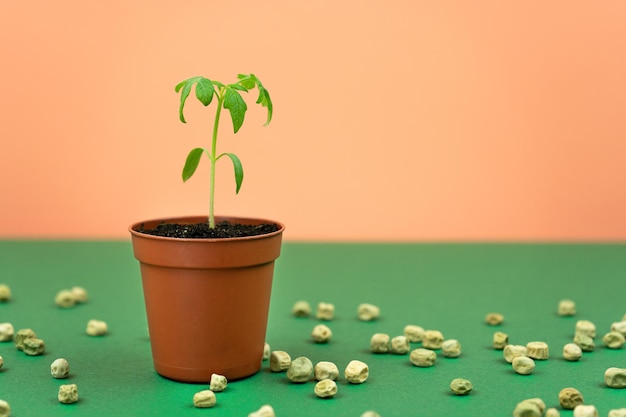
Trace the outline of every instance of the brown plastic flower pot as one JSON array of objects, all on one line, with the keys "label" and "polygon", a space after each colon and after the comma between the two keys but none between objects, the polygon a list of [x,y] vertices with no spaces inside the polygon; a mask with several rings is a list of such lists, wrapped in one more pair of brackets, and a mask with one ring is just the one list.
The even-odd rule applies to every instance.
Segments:
[{"label": "brown plastic flower pot", "polygon": [[280,255],[283,224],[262,219],[231,218],[221,217],[215,221],[229,221],[244,224],[276,223],[280,228],[275,232],[258,236],[212,239],[192,239],[160,237],[137,232],[142,226],[149,230],[162,222],[190,224],[206,221],[206,217],[196,217],[157,219],[134,224],[129,228],[135,257],[139,260],[154,364],[157,373],[171,379],[184,382],[209,382],[213,373],[224,375],[229,380],[241,379],[260,371],[266,332],[275,259]]}]

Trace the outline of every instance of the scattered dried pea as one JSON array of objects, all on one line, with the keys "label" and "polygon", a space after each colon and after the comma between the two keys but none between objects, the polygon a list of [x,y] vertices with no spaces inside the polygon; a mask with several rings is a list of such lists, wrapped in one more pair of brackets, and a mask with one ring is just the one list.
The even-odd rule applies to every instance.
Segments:
[{"label": "scattered dried pea", "polygon": [[425,330],[420,326],[416,325],[406,325],[403,330],[404,334],[410,342],[417,343],[415,342],[420,342],[424,339],[423,338]]},{"label": "scattered dried pea", "polygon": [[593,338],[583,333],[576,333],[573,342],[580,347],[583,352],[590,352],[594,350],[595,348],[595,343]]},{"label": "scattered dried pea", "polygon": [[70,290],[65,289],[59,291],[56,295],[54,300],[56,305],[62,308],[69,308],[75,306],[76,302],[76,299],[74,295]]},{"label": "scattered dried pea", "polygon": [[224,376],[219,374],[213,373],[211,376],[210,382],[209,389],[214,392],[220,392],[225,390],[227,386],[227,378]]},{"label": "scattered dried pea", "polygon": [[36,338],[36,334],[32,329],[28,328],[26,329],[22,329],[18,330],[15,334],[14,341],[17,349],[19,350],[23,350],[24,348],[24,344],[25,340],[32,338]]},{"label": "scattered dried pea", "polygon": [[315,343],[325,343],[329,341],[332,336],[332,331],[328,326],[321,324],[314,326],[311,335]]},{"label": "scattered dried pea", "polygon": [[546,342],[538,341],[533,341],[526,344],[527,351],[527,356],[533,359],[538,360],[545,360],[549,358],[549,348]]},{"label": "scattered dried pea", "polygon": [[428,367],[433,366],[436,360],[437,355],[433,350],[422,348],[417,348],[410,353],[410,362],[414,365],[420,367]]},{"label": "scattered dried pea", "polygon": [[367,364],[361,361],[357,360],[353,360],[349,362],[344,371],[344,376],[347,381],[353,384],[360,384],[364,382],[368,379],[369,375],[369,368]]},{"label": "scattered dried pea", "polygon": [[264,343],[264,346],[262,360],[265,361],[269,359],[271,353],[271,349],[269,344],[268,343]]},{"label": "scattered dried pea", "polygon": [[583,404],[576,406],[574,409],[573,416],[576,417],[598,417],[598,413],[597,408],[593,405],[581,405]]},{"label": "scattered dried pea", "polygon": [[88,321],[87,325],[86,332],[89,336],[101,336],[106,335],[108,331],[108,327],[106,322],[99,320],[92,319]]},{"label": "scattered dried pea", "polygon": [[582,356],[582,349],[577,344],[573,343],[569,343],[563,346],[563,357],[565,360],[572,361],[578,361]]},{"label": "scattered dried pea", "polygon": [[552,407],[552,408],[547,409],[545,413],[545,417],[560,417],[560,414],[557,408]]},{"label": "scattered dried pea", "polygon": [[12,340],[14,335],[14,328],[11,323],[6,322],[4,323],[0,323],[0,342],[3,342]]},{"label": "scattered dried pea", "polygon": [[193,397],[193,403],[196,408],[210,408],[215,406],[216,402],[216,397],[214,392],[210,390],[201,390],[203,391],[196,392]]},{"label": "scattered dried pea", "polygon": [[513,417],[542,417],[542,412],[539,405],[535,401],[529,400],[523,400],[517,404],[513,412]]},{"label": "scattered dried pea", "polygon": [[626,368],[609,367],[605,372],[604,377],[605,382],[608,387],[615,388],[626,388]]},{"label": "scattered dried pea", "polygon": [[23,352],[27,355],[31,356],[35,356],[42,355],[45,350],[45,344],[42,339],[34,338],[29,338],[24,340],[23,345]]},{"label": "scattered dried pea", "polygon": [[328,379],[323,379],[315,384],[314,391],[315,395],[320,398],[330,398],[334,397],[337,393],[337,386],[334,380]]},{"label": "scattered dried pea", "polygon": [[574,301],[569,299],[565,299],[560,301],[558,307],[558,311],[557,311],[559,316],[572,316],[576,314],[576,305]]},{"label": "scattered dried pea", "polygon": [[63,358],[58,358],[53,361],[50,368],[51,370],[51,375],[55,378],[59,379],[66,378],[69,374],[69,364],[67,360]]},{"label": "scattered dried pea", "polygon": [[448,339],[443,342],[441,347],[443,356],[449,358],[458,358],[461,354],[461,344],[455,339]]},{"label": "scattered dried pea", "polygon": [[560,404],[562,408],[570,410],[574,409],[578,405],[583,404],[583,397],[579,390],[569,387],[561,390],[558,395],[559,404]]},{"label": "scattered dried pea", "polygon": [[518,374],[523,375],[531,375],[535,368],[535,363],[533,359],[529,357],[525,356],[518,356],[513,358],[512,363],[512,367],[514,371]]},{"label": "scattered dried pea", "polygon": [[626,417],[626,408],[621,408],[619,409],[613,409],[609,411],[608,416],[609,417]]},{"label": "scattered dried pea", "polygon": [[76,303],[83,303],[87,302],[88,298],[88,295],[86,290],[82,287],[78,286],[73,286],[70,290],[74,298]]},{"label": "scattered dried pea", "polygon": [[291,357],[287,352],[283,351],[273,351],[270,356],[270,368],[272,372],[281,372],[285,371],[290,368],[291,362]]},{"label": "scattered dried pea", "polygon": [[535,404],[539,409],[542,414],[543,414],[546,408],[545,402],[540,398],[532,398],[525,400]]},{"label": "scattered dried pea", "polygon": [[395,354],[407,354],[410,350],[410,344],[406,336],[402,335],[400,336],[396,336],[391,339],[389,351]]},{"label": "scattered dried pea", "polygon": [[273,409],[272,406],[268,405],[264,405],[256,411],[248,414],[248,417],[275,417],[275,414]]},{"label": "scattered dried pea", "polygon": [[588,336],[591,338],[595,338],[596,334],[596,327],[594,323],[588,320],[580,320],[576,323],[575,330],[575,334],[583,334]]},{"label": "scattered dried pea", "polygon": [[5,284],[0,284],[0,302],[5,302],[10,301],[11,297],[11,291],[9,286]]},{"label": "scattered dried pea", "polygon": [[359,417],[381,417],[380,414],[374,411],[366,411]]},{"label": "scattered dried pea", "polygon": [[506,362],[511,363],[515,357],[522,356],[527,356],[527,350],[526,346],[520,345],[506,345],[503,350],[503,355]]},{"label": "scattered dried pea", "polygon": [[442,332],[435,330],[426,330],[423,335],[422,346],[427,349],[440,349],[444,339]]},{"label": "scattered dried pea", "polygon": [[0,370],[4,364],[4,360],[2,356],[0,356]]},{"label": "scattered dried pea", "polygon": [[58,401],[64,404],[69,404],[74,403],[78,401],[78,390],[76,384],[66,384],[59,386],[58,394]]},{"label": "scattered dried pea", "polygon": [[372,321],[378,319],[380,315],[380,308],[375,305],[367,303],[363,303],[358,306],[357,311],[357,315],[359,320],[366,321]]},{"label": "scattered dried pea", "polygon": [[386,353],[389,351],[390,337],[388,334],[380,333],[376,333],[371,337],[370,344],[370,348],[371,352],[376,353]]},{"label": "scattered dried pea", "polygon": [[615,331],[612,331],[605,334],[602,339],[603,344],[607,347],[611,349],[619,349],[623,347],[626,342],[626,337],[619,332]]},{"label": "scattered dried pea", "polygon": [[335,307],[333,303],[319,302],[317,308],[316,318],[322,320],[332,320],[334,319],[334,315]]},{"label": "scattered dried pea", "polygon": [[313,365],[310,359],[306,357],[302,356],[296,358],[292,360],[290,365],[287,371],[287,377],[291,382],[298,383],[302,383],[306,382],[310,380],[313,374]]},{"label": "scattered dried pea", "polygon": [[489,325],[494,326],[502,324],[504,320],[504,316],[501,314],[492,312],[487,314],[485,318],[485,322]]},{"label": "scattered dried pea", "polygon": [[339,371],[337,366],[333,362],[325,361],[320,361],[315,365],[314,370],[314,378],[319,381],[326,379],[337,380],[339,376]]},{"label": "scattered dried pea", "polygon": [[308,317],[311,313],[311,307],[310,305],[307,301],[301,300],[295,303],[292,308],[292,312],[294,316],[299,317]]},{"label": "scattered dried pea", "polygon": [[472,383],[468,380],[463,378],[457,378],[452,380],[450,384],[450,388],[453,393],[457,395],[464,395],[468,394],[472,391],[473,387]]},{"label": "scattered dried pea", "polygon": [[8,402],[0,399],[0,417],[9,417],[11,413],[11,408]]},{"label": "scattered dried pea", "polygon": [[[617,322],[612,323],[610,329],[612,331],[618,332],[625,336],[626,336],[626,320],[623,321]],[[626,319],[626,315],[625,318]]]},{"label": "scattered dried pea", "polygon": [[499,350],[503,350],[506,345],[508,345],[508,334],[501,332],[495,332],[493,335],[492,345],[494,349]]}]

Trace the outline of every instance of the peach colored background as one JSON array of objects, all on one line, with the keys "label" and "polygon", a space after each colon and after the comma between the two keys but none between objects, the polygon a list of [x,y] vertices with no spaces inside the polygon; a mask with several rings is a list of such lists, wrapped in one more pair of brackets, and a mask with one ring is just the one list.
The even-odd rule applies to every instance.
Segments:
[{"label": "peach colored background", "polygon": [[211,111],[205,113],[195,101],[188,109],[186,126],[178,122],[175,83],[198,74],[231,83],[238,72],[254,72],[271,92],[276,114],[270,127],[262,127],[266,111],[253,103],[257,92],[250,97],[246,123],[235,137],[227,119],[221,132],[220,150],[238,153],[247,172],[241,193],[235,197],[232,169],[225,160],[218,170],[218,196],[216,212],[274,218],[287,224],[286,240],[445,240],[626,240],[626,1],[487,0],[309,1],[276,0],[256,1],[40,0],[26,1],[0,0],[0,238],[128,238],[127,225],[146,218],[207,212],[208,165],[202,164],[194,178],[184,185],[179,175],[188,150],[208,144]]}]

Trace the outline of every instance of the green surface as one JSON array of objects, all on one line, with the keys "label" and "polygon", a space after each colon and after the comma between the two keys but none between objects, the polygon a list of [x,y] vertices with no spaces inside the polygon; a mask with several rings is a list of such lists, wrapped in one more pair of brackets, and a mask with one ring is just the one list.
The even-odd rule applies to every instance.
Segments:
[{"label": "green surface", "polygon": [[[597,324],[599,337],[625,315],[626,245],[427,244],[285,244],[276,269],[267,338],[273,349],[286,350],[292,357],[307,356],[314,362],[330,359],[342,370],[352,358],[369,363],[370,379],[362,385],[350,385],[340,378],[337,397],[326,401],[313,396],[313,382],[295,386],[282,374],[270,373],[266,361],[261,372],[245,380],[230,383],[226,391],[217,394],[217,407],[197,410],[192,403],[193,394],[207,386],[172,382],[159,376],[153,371],[138,266],[128,242],[54,242],[0,241],[0,282],[10,285],[14,299],[0,305],[0,322],[11,322],[16,329],[31,328],[47,343],[46,355],[31,358],[16,350],[12,342],[0,343],[0,353],[6,363],[0,371],[0,398],[10,402],[14,417],[59,416],[246,416],[264,404],[273,404],[277,417],[332,416],[358,417],[367,409],[377,410],[383,417],[406,416],[510,416],[517,402],[530,397],[542,397],[548,406],[558,407],[557,392],[566,386],[576,387],[583,393],[586,403],[596,405],[602,417],[612,408],[626,407],[626,390],[606,388],[602,374],[610,366],[626,368],[626,348],[610,351],[598,342],[594,352],[585,353],[580,363],[565,362],[561,357],[562,346],[572,340],[576,321],[584,318]],[[406,323],[439,330],[447,337],[460,340],[464,353],[457,359],[439,357],[433,368],[412,367],[407,355],[374,355],[368,351],[372,333],[401,334]],[[494,331],[506,332],[514,345],[542,339],[552,347],[550,360],[538,362],[533,376],[516,375],[491,344]],[[326,324],[334,331],[331,342],[322,346],[310,342],[310,331],[319,322],[313,318],[296,318],[291,315],[292,304],[301,298],[315,306],[320,300],[336,304],[336,319]],[[69,309],[56,308],[53,300],[57,291],[77,285],[85,287],[91,295],[88,303]],[[59,384],[77,383],[81,400],[72,406],[58,403],[56,397]],[[381,318],[375,322],[359,322],[356,317],[357,305],[366,301],[381,307]],[[58,381],[50,376],[49,365],[58,356],[70,361],[71,378]],[[475,390],[462,398],[449,393],[449,382],[456,377],[470,378]],[[89,318],[107,321],[111,333],[104,337],[88,337],[84,331]],[[578,312],[575,317],[559,317],[556,313],[558,302],[565,297],[576,301]],[[497,328],[484,324],[484,316],[491,311],[504,314],[505,323]],[[571,411],[561,410],[561,416],[573,416]]]}]

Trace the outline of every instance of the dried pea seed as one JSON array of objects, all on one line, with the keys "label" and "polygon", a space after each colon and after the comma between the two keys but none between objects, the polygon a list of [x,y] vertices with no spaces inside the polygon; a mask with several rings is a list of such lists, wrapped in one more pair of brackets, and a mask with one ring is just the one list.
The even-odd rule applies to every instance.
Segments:
[{"label": "dried pea seed", "polygon": [[6,322],[4,323],[0,323],[0,342],[3,342],[12,340],[14,335],[14,328],[11,323]]},{"label": "dried pea seed", "polygon": [[0,370],[4,364],[4,360],[2,356],[0,356]]},{"label": "dried pea seed", "polygon": [[417,348],[410,353],[410,362],[414,365],[420,367],[428,367],[433,366],[436,360],[437,355],[433,350],[422,348]]},{"label": "dried pea seed", "polygon": [[574,409],[578,405],[583,404],[583,397],[579,390],[569,387],[561,390],[558,395],[559,404],[560,404],[562,408],[570,410]]},{"label": "dried pea seed", "polygon": [[552,407],[552,408],[547,409],[545,413],[545,417],[560,417],[560,414],[557,408]]},{"label": "dried pea seed", "polygon": [[615,388],[626,388],[626,368],[609,367],[605,372],[604,377],[605,382],[608,387]]},{"label": "dried pea seed", "polygon": [[357,311],[357,315],[359,320],[364,321],[372,321],[378,319],[380,315],[380,308],[375,305],[367,303],[363,303],[358,306]]},{"label": "dried pea seed", "polygon": [[441,347],[443,356],[449,358],[458,358],[461,354],[461,344],[455,339],[448,339],[443,342]]},{"label": "dried pea seed", "polygon": [[501,332],[495,332],[493,335],[493,339],[492,344],[493,348],[497,350],[503,350],[506,345],[508,345],[508,334]]},{"label": "dried pea seed", "polygon": [[24,340],[23,345],[23,352],[27,355],[31,356],[35,356],[42,355],[45,350],[45,344],[42,339],[34,338],[29,338]]},{"label": "dried pea seed", "polygon": [[608,416],[609,417],[626,417],[626,408],[621,408],[619,409],[613,409],[609,411]]},{"label": "dried pea seed", "polygon": [[435,330],[426,330],[423,335],[422,346],[427,349],[440,349],[444,339],[442,332]]},{"label": "dried pea seed", "polygon": [[422,342],[424,334],[425,330],[420,326],[416,325],[406,325],[404,328],[404,334],[410,342],[414,343],[418,342]]},{"label": "dried pea seed", "polygon": [[359,384],[364,383],[368,379],[369,375],[369,368],[367,364],[361,361],[357,360],[353,360],[349,362],[344,371],[344,376],[347,381],[353,384]]},{"label": "dried pea seed", "polygon": [[407,354],[410,350],[410,344],[406,336],[402,335],[400,336],[396,336],[391,339],[389,351],[395,354]]},{"label": "dried pea seed", "polygon": [[8,402],[0,399],[0,417],[9,417],[11,413],[11,408]]},{"label": "dried pea seed", "polygon": [[533,403],[537,406],[542,414],[543,414],[546,408],[545,402],[540,398],[529,398],[531,399],[526,399],[526,401]]},{"label": "dried pea seed", "polygon": [[536,402],[529,400],[524,400],[517,404],[513,412],[513,417],[542,417],[542,412],[539,406]]},{"label": "dried pea seed", "polygon": [[337,393],[337,387],[336,382],[330,379],[325,379],[316,383],[314,388],[314,392],[317,397],[322,398],[330,398],[334,397]]},{"label": "dried pea seed", "polygon": [[299,317],[309,317],[311,313],[311,308],[310,304],[306,301],[300,300],[295,303],[292,308],[292,312],[294,316]]},{"label": "dried pea seed", "polygon": [[620,333],[625,336],[626,336],[626,320],[618,322],[616,322],[612,323],[610,329],[612,331]]},{"label": "dried pea seed", "polygon": [[502,324],[504,320],[504,316],[499,313],[495,313],[491,312],[493,313],[488,313],[485,318],[485,322],[489,325],[494,326]]},{"label": "dried pea seed", "polygon": [[264,346],[262,360],[265,361],[269,359],[271,353],[271,349],[269,344],[265,342]]},{"label": "dried pea seed", "polygon": [[549,358],[549,348],[546,342],[538,341],[533,341],[526,344],[527,351],[527,356],[533,359],[538,360],[545,360]]},{"label": "dried pea seed", "polygon": [[76,299],[74,295],[70,290],[65,289],[58,292],[57,293],[54,300],[56,305],[62,308],[69,308],[75,306],[76,302]]},{"label": "dried pea seed", "polygon": [[339,371],[337,366],[332,362],[324,361],[320,361],[315,365],[314,370],[314,378],[319,381],[326,379],[337,380],[339,376]]},{"label": "dried pea seed", "polygon": [[5,302],[10,301],[11,297],[11,291],[9,286],[5,284],[0,284],[0,302]]},{"label": "dried pea seed", "polygon": [[58,394],[58,401],[64,404],[69,404],[77,402],[79,397],[78,394],[77,384],[66,384],[59,386]]},{"label": "dried pea seed", "polygon": [[325,343],[329,341],[332,336],[332,331],[328,326],[321,324],[314,326],[311,335],[315,343]]},{"label": "dried pea seed", "polygon": [[576,417],[598,417],[598,413],[597,408],[593,405],[581,405],[583,404],[576,406],[574,409],[573,416]]},{"label": "dried pea seed", "polygon": [[36,334],[32,329],[28,328],[26,329],[22,329],[18,330],[15,334],[14,341],[17,349],[19,350],[23,350],[24,346],[24,341],[31,338],[36,338]]},{"label": "dried pea seed", "polygon": [[575,330],[575,334],[583,334],[588,336],[591,338],[595,338],[596,334],[596,328],[595,324],[588,320],[580,320],[576,323]]},{"label": "dried pea seed", "polygon": [[216,402],[216,396],[214,392],[210,390],[201,390],[203,391],[196,392],[193,397],[193,403],[196,408],[210,408],[215,406]]},{"label": "dried pea seed", "polygon": [[366,411],[359,417],[381,417],[380,414],[374,411]]},{"label": "dried pea seed", "polygon": [[506,362],[511,363],[515,357],[523,356],[527,356],[527,350],[526,346],[520,345],[506,345],[503,350],[503,355]]},{"label": "dried pea seed", "polygon": [[70,290],[73,296],[76,303],[83,303],[87,302],[88,298],[88,295],[86,290],[82,287],[78,286],[73,286]]},{"label": "dried pea seed", "polygon": [[334,319],[334,315],[335,307],[333,303],[319,302],[317,308],[316,318],[321,320],[325,320],[329,321]]},{"label": "dried pea seed", "polygon": [[227,386],[227,378],[224,376],[219,374],[213,373],[211,376],[210,382],[209,389],[214,392],[220,392],[225,390]]},{"label": "dried pea seed", "polygon": [[313,365],[310,359],[306,357],[301,356],[296,358],[292,360],[290,365],[287,371],[287,377],[291,382],[296,383],[302,383],[306,382],[310,380],[313,374]]},{"label": "dried pea seed", "polygon": [[583,333],[576,333],[573,342],[580,347],[583,352],[590,352],[594,350],[595,348],[595,343],[593,338]]},{"label": "dried pea seed", "polygon": [[563,357],[565,360],[572,361],[578,361],[582,356],[582,349],[577,344],[573,343],[569,343],[563,346]]},{"label": "dried pea seed", "polygon": [[518,374],[523,375],[527,375],[532,374],[535,368],[535,363],[533,359],[526,356],[518,356],[512,359],[512,367],[514,371]]},{"label": "dried pea seed", "polygon": [[98,320],[93,319],[88,321],[87,325],[86,332],[89,336],[101,336],[106,335],[108,331],[108,327],[105,321]]},{"label": "dried pea seed", "polygon": [[270,368],[272,372],[281,372],[285,371],[290,368],[291,362],[291,357],[287,352],[283,351],[273,351],[270,356]]},{"label": "dried pea seed", "polygon": [[59,379],[66,378],[69,374],[69,364],[67,360],[63,358],[58,358],[53,361],[50,368],[51,370],[51,375],[55,378]]},{"label": "dried pea seed", "polygon": [[390,337],[388,334],[380,333],[376,333],[371,337],[370,344],[370,348],[371,352],[376,353],[386,353],[389,351]]},{"label": "dried pea seed", "polygon": [[607,347],[613,349],[619,349],[623,347],[626,342],[626,337],[620,333],[616,331],[612,331],[605,334],[602,339],[603,344]]},{"label": "dried pea seed", "polygon": [[558,311],[557,311],[559,316],[572,316],[576,314],[576,305],[574,301],[569,299],[565,299],[560,301],[558,307]]},{"label": "dried pea seed", "polygon": [[248,414],[248,417],[275,417],[275,414],[273,409],[272,406],[268,405],[264,405],[256,411]]},{"label": "dried pea seed", "polygon": [[473,388],[472,384],[469,380],[462,378],[457,378],[452,380],[450,384],[450,388],[453,393],[457,395],[465,395],[471,392]]}]

